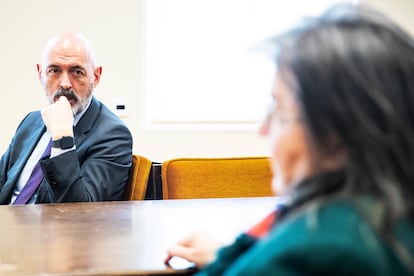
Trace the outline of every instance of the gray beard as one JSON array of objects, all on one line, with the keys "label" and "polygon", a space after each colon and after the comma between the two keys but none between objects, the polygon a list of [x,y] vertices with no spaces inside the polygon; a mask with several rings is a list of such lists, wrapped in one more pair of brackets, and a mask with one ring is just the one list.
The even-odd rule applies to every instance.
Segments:
[{"label": "gray beard", "polygon": [[53,97],[56,101],[59,97],[64,96],[69,100],[73,100],[75,103],[72,107],[72,112],[74,116],[75,116],[84,110],[88,105],[90,101],[92,94],[92,90],[88,91],[88,94],[83,98],[79,98],[72,89],[68,89],[58,88],[60,89],[56,90],[53,96]]},{"label": "gray beard", "polygon": [[86,109],[90,101],[91,97],[91,93],[88,93],[88,96],[80,99],[79,101],[75,103],[75,104],[72,108],[73,115],[75,116],[80,113]]}]

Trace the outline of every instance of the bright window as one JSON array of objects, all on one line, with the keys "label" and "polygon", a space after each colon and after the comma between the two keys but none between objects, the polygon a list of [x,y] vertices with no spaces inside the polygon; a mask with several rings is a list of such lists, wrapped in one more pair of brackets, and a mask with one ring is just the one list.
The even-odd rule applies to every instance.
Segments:
[{"label": "bright window", "polygon": [[255,130],[265,113],[271,90],[271,83],[274,72],[272,64],[256,51],[251,51],[260,42],[283,30],[303,16],[319,13],[323,9],[338,0],[315,0],[311,1],[295,0],[286,1],[268,0],[146,0],[144,6],[144,89],[146,93],[146,109],[147,121],[150,127],[185,129],[240,129],[245,130],[253,126]]}]

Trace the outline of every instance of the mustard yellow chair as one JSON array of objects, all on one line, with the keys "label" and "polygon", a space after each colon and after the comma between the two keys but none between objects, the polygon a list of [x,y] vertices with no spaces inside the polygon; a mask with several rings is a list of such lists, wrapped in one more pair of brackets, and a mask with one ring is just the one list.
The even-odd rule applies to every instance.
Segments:
[{"label": "mustard yellow chair", "polygon": [[271,166],[269,157],[234,157],[232,158],[178,158],[164,161],[161,168],[162,190],[163,199],[213,198],[246,197],[272,196],[271,182],[272,178]]},{"label": "mustard yellow chair", "polygon": [[126,187],[125,192],[125,200],[141,200],[145,199],[146,189],[147,191],[148,182],[152,164],[151,160],[147,159],[146,157],[134,154],[132,160],[132,166],[130,172],[129,180]]}]

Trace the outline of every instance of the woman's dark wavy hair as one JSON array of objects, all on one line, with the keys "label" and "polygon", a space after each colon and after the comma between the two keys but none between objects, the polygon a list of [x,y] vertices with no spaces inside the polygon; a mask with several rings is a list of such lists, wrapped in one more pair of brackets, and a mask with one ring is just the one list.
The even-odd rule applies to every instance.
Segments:
[{"label": "woman's dark wavy hair", "polygon": [[293,76],[294,81],[285,78],[294,93],[312,145],[324,156],[335,156],[339,150],[344,150],[347,155],[344,189],[348,195],[363,194],[373,195],[385,203],[385,226],[401,215],[407,215],[414,217],[414,45],[411,37],[386,16],[367,7],[350,5],[339,5],[330,9],[319,17],[307,20],[298,27],[283,34],[271,41],[277,45],[276,65],[283,76]]}]

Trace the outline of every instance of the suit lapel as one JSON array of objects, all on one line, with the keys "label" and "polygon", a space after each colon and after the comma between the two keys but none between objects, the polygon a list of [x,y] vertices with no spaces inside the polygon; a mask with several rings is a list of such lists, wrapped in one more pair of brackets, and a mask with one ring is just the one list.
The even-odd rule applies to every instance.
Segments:
[{"label": "suit lapel", "polygon": [[82,143],[85,138],[87,134],[91,129],[92,128],[97,116],[98,116],[100,108],[100,106],[99,102],[94,98],[96,97],[92,97],[91,103],[87,111],[83,115],[74,129],[75,137],[76,141],[76,145],[78,145],[82,144]]},{"label": "suit lapel", "polygon": [[1,189],[0,196],[0,203],[5,203],[4,200],[8,198],[18,179],[26,163],[38,142],[40,138],[43,134],[45,130],[45,126],[42,120],[39,111],[37,114],[30,116],[23,121],[21,125],[18,129],[14,138],[14,142],[12,144],[12,148],[8,149],[12,152],[9,152],[10,156],[9,165],[7,169],[7,180],[4,184]]},{"label": "suit lapel", "polygon": [[[22,128],[28,127],[31,131],[26,133],[28,135],[22,135],[22,137],[16,137],[16,142],[15,142],[12,154],[12,160],[13,166],[9,170],[8,177],[12,176],[12,181],[15,182],[17,178],[20,174],[33,151],[45,130],[45,126],[40,116],[34,119],[36,120],[30,120],[29,122],[25,122],[26,126],[22,126]],[[12,171],[12,173],[9,172]]]}]

